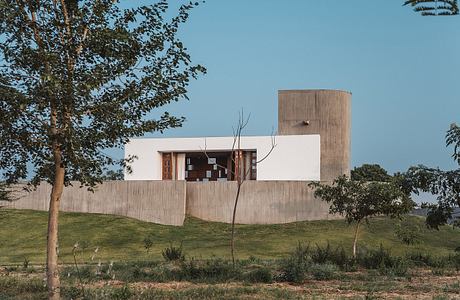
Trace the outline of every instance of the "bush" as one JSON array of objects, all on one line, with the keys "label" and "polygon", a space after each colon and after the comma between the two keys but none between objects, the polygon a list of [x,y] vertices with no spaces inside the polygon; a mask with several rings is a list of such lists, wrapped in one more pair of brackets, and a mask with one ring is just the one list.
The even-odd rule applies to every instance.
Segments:
[{"label": "bush", "polygon": [[392,258],[388,250],[384,248],[382,244],[381,244],[378,250],[371,250],[364,254],[360,253],[358,256],[358,261],[360,265],[367,269],[378,269],[386,267],[391,267],[392,263]]},{"label": "bush", "polygon": [[460,269],[460,253],[456,253],[453,255],[449,255],[448,259],[450,263],[450,265],[456,269],[456,271],[459,271]]},{"label": "bush", "polygon": [[310,271],[310,272],[316,280],[330,280],[335,278],[338,270],[337,271],[337,266],[329,263],[325,263],[327,264],[315,264],[311,266]]},{"label": "bush", "polygon": [[245,279],[250,282],[255,283],[261,282],[262,283],[269,283],[273,282],[273,276],[270,269],[263,267],[264,268],[259,268],[250,271],[246,274]]},{"label": "bush", "polygon": [[29,267],[30,261],[27,257],[24,257],[23,264],[23,269],[27,269]]},{"label": "bush", "polygon": [[178,261],[178,260],[182,261],[185,259],[185,255],[183,254],[182,241],[179,247],[174,247],[171,243],[169,247],[168,247],[163,250],[162,253],[163,258],[167,261]]},{"label": "bush", "polygon": [[420,243],[421,239],[420,227],[418,225],[408,222],[403,222],[405,223],[400,223],[396,225],[395,230],[395,235],[404,243],[408,245],[411,245]]},{"label": "bush", "polygon": [[358,259],[359,264],[365,268],[370,269],[378,269],[380,273],[385,275],[404,276],[407,274],[408,267],[407,262],[404,258],[391,256],[390,252],[381,245],[380,245],[379,249],[369,251],[365,254],[359,254]]},{"label": "bush", "polygon": [[382,267],[379,270],[382,275],[389,275],[394,276],[403,277],[407,275],[408,269],[407,261],[402,258],[398,257],[393,257],[390,265]]},{"label": "bush", "polygon": [[333,251],[331,247],[329,242],[327,242],[327,245],[323,248],[317,244],[315,249],[311,254],[311,258],[314,263],[319,264],[323,264],[332,260],[333,260]]},{"label": "bush", "polygon": [[239,268],[234,268],[230,261],[223,260],[219,258],[205,261],[197,261],[192,258],[190,261],[183,261],[180,266],[180,270],[171,270],[168,276],[175,280],[188,280],[195,281],[218,282],[223,282],[231,280],[239,279],[242,277],[242,273]]},{"label": "bush", "polygon": [[299,283],[303,282],[306,276],[308,269],[311,264],[311,260],[309,254],[309,246],[305,246],[299,243],[297,247],[293,253],[287,258],[281,261],[280,267],[281,271],[280,280],[285,281]]},{"label": "bush", "polygon": [[144,245],[144,249],[145,248],[147,252],[149,252],[151,248],[152,248],[154,243],[153,244],[153,240],[152,236],[149,236],[145,237],[143,241]]},{"label": "bush", "polygon": [[356,270],[354,258],[348,256],[345,250],[342,246],[338,246],[333,250],[328,242],[324,249],[317,245],[316,249],[312,253],[311,257],[313,262],[319,264],[327,264],[325,263],[333,264],[337,266],[342,270],[347,271],[351,271]]},{"label": "bush", "polygon": [[406,254],[406,258],[417,266],[423,267],[426,266],[433,266],[434,262],[434,259],[431,254],[427,253],[415,252],[410,253]]}]

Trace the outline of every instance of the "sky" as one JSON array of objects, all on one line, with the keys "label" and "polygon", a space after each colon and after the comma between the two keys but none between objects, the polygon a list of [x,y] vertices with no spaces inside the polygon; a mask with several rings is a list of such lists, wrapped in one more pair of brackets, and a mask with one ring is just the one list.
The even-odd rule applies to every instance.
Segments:
[{"label": "sky", "polygon": [[[191,82],[188,95],[189,99],[170,104],[163,108],[173,114],[186,117],[183,127],[147,136],[180,137],[203,136],[230,136],[241,109],[252,116],[244,134],[249,135],[270,135],[277,126],[277,91],[285,89],[334,89],[350,91],[352,95],[352,168],[367,163],[379,164],[390,172],[404,171],[411,166],[420,164],[447,169],[458,168],[451,156],[453,150],[445,147],[445,134],[451,123],[460,121],[460,16],[446,17],[423,17],[402,5],[403,0],[230,0],[208,0],[191,11],[189,21],[181,26],[179,36],[191,54],[192,62],[206,66],[208,73]],[[155,0],[120,1],[124,7],[155,3]],[[171,0],[170,16],[174,14],[183,0]],[[110,154],[117,158],[123,158],[123,150],[113,150]]]},{"label": "sky", "polygon": [[[240,109],[252,115],[245,135],[269,135],[277,125],[277,91],[283,89],[338,89],[352,92],[352,167],[367,163],[378,163],[390,172],[405,171],[410,166],[420,164],[448,169],[457,167],[451,157],[452,150],[445,147],[445,134],[452,122],[460,122],[460,17],[423,17],[402,5],[403,0],[354,0],[350,1],[336,0],[249,0],[209,0],[192,11],[189,21],[181,27],[180,36],[191,54],[193,63],[204,65],[209,72],[190,84],[189,93],[190,101],[185,100],[166,106],[169,112],[187,117],[183,128],[167,130],[161,137],[217,136],[231,135]],[[173,1],[172,9],[182,1]],[[153,2],[145,0],[136,2],[146,4]]]}]

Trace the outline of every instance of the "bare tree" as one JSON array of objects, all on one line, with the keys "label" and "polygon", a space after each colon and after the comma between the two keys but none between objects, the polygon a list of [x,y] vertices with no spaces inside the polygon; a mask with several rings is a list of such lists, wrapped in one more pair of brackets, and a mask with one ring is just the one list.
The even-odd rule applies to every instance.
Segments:
[{"label": "bare tree", "polygon": [[[243,152],[241,144],[241,139],[244,130],[248,125],[250,118],[250,113],[246,118],[243,108],[239,114],[238,123],[237,121],[236,127],[233,127],[233,142],[231,150],[231,159],[234,166],[235,166],[235,170],[229,169],[237,184],[237,189],[232,213],[231,234],[231,254],[233,267],[235,267],[235,223],[238,203],[242,186],[249,174],[250,168],[248,170],[244,170],[243,159],[242,160]],[[260,159],[256,160],[255,165],[259,164],[270,156],[276,146],[276,135],[274,131],[272,131],[271,138],[271,146],[268,152]],[[208,159],[210,158],[207,151],[207,144],[205,138],[205,146],[203,152]],[[220,168],[226,169],[228,167],[217,164]]]}]

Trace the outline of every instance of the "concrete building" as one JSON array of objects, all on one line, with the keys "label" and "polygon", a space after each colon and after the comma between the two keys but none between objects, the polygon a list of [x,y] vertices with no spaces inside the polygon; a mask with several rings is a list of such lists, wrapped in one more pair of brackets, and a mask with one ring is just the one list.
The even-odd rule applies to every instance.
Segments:
[{"label": "concrete building", "polygon": [[275,138],[276,145],[268,157],[258,164],[260,158],[265,157],[272,147],[272,136],[242,136],[239,151],[234,150],[234,137],[161,138],[148,138],[132,139],[125,147],[125,158],[135,154],[137,158],[132,165],[133,173],[125,173],[125,180],[180,180],[205,182],[210,181],[232,181],[239,172],[249,180],[272,181],[330,181],[342,174],[348,174],[350,169],[350,159],[351,93],[331,90],[279,90],[278,123],[278,134]]},{"label": "concrete building", "polygon": [[[339,217],[329,214],[329,204],[314,196],[314,192],[308,185],[308,181],[330,181],[342,174],[348,174],[350,167],[350,116],[351,94],[347,92],[324,90],[296,90],[292,91],[279,91],[278,135],[275,140],[276,146],[268,157],[259,164],[253,164],[272,150],[272,136],[242,137],[240,151],[232,151],[234,137],[132,139],[126,146],[125,156],[135,155],[139,158],[132,163],[133,173],[125,175],[125,181],[109,181],[97,187],[95,193],[79,188],[78,182],[64,190],[61,207],[63,211],[111,214],[126,216],[145,221],[169,225],[182,225],[187,215],[210,221],[231,223],[237,187],[234,174],[246,174],[248,180],[241,186],[236,222],[242,224],[273,224],[312,220],[323,220]],[[47,210],[51,188],[49,184],[43,183],[34,191],[11,203],[0,203],[11,208],[24,209]],[[239,171],[234,170],[239,165]]]}]

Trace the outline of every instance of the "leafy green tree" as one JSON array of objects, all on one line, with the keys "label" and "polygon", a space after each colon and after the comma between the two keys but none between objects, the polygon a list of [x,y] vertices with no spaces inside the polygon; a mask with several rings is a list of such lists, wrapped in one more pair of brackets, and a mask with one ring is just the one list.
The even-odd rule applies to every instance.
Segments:
[{"label": "leafy green tree", "polygon": [[408,5],[412,6],[415,12],[419,12],[423,16],[439,16],[458,15],[459,13],[458,0],[406,0],[403,5]]},{"label": "leafy green tree", "polygon": [[452,215],[454,208],[460,206],[460,169],[448,171],[444,171],[437,168],[431,168],[421,165],[418,166],[410,167],[405,174],[406,179],[410,184],[415,194],[419,194],[420,191],[430,193],[437,196],[437,203],[427,204],[425,203],[422,207],[428,209],[427,214],[426,223],[429,228],[435,229],[439,229],[439,226],[447,224]]},{"label": "leafy green tree", "polygon": [[101,179],[105,181],[112,180],[124,180],[124,172],[122,168],[115,170],[109,170],[103,175],[102,175]]},{"label": "leafy green tree", "polygon": [[43,179],[52,184],[49,209],[47,244],[47,282],[50,299],[60,299],[60,282],[57,262],[58,220],[60,201],[64,187],[73,179],[90,188],[101,182],[102,175],[112,165],[126,165],[130,160],[116,160],[105,154],[106,149],[121,148],[132,137],[137,137],[149,132],[163,131],[169,128],[181,126],[183,119],[157,109],[171,102],[186,98],[189,81],[205,71],[201,65],[192,65],[190,56],[177,35],[180,25],[188,19],[190,10],[199,3],[188,3],[181,6],[176,16],[170,17],[167,0],[161,0],[156,4],[121,10],[118,0],[0,0],[0,108],[0,169],[8,182],[14,182],[25,178],[30,171],[33,175],[31,184],[38,185]]},{"label": "leafy green tree", "polygon": [[359,228],[363,221],[367,222],[370,218],[383,215],[393,217],[399,217],[411,211],[415,205],[409,194],[402,190],[397,182],[367,182],[350,180],[347,176],[343,175],[334,180],[332,185],[325,184],[318,182],[310,183],[310,187],[315,188],[314,195],[330,204],[330,213],[344,216],[346,221],[350,224],[355,223],[355,228],[353,246],[353,256],[356,257],[356,250],[359,232]]},{"label": "leafy green tree", "polygon": [[363,164],[363,165],[359,167],[355,167],[351,172],[351,178],[352,180],[363,181],[368,181],[387,182],[391,180],[391,177],[384,168],[377,164]]},{"label": "leafy green tree", "polygon": [[[427,209],[427,214],[426,223],[429,228],[435,229],[439,229],[439,226],[447,224],[452,217],[455,208],[460,207],[460,169],[445,171],[438,168],[430,168],[423,165],[410,167],[404,175],[405,181],[413,193],[417,194],[421,191],[430,193],[437,196],[437,203],[425,203],[421,206]],[[446,135],[446,146],[453,146],[453,152],[452,156],[460,166],[460,127],[455,124],[452,124]]]},{"label": "leafy green tree", "polygon": [[11,193],[9,189],[8,188],[7,184],[3,182],[0,182],[0,201],[12,201]]},{"label": "leafy green tree", "polygon": [[454,124],[451,124],[450,128],[447,132],[446,137],[446,145],[449,146],[453,146],[453,152],[452,156],[455,161],[460,165],[460,128],[457,124],[453,123]]}]

